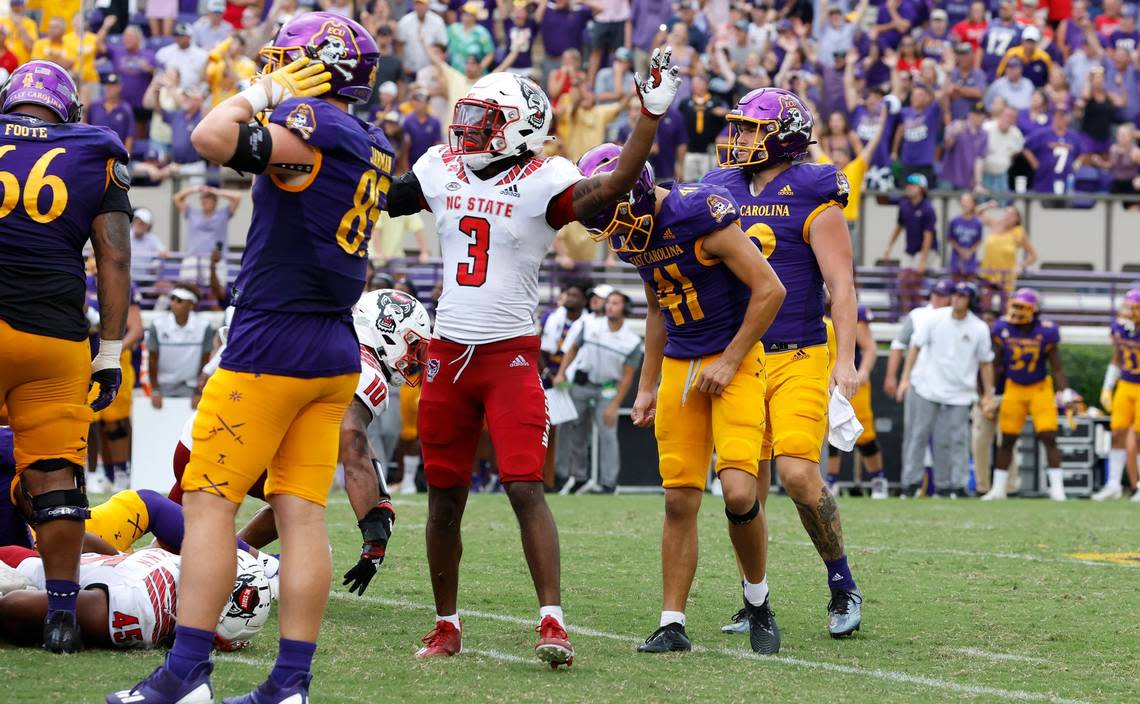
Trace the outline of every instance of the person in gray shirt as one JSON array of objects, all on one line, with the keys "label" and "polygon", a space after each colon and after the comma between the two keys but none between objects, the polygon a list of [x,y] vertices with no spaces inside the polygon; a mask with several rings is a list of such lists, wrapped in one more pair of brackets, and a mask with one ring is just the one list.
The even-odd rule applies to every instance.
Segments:
[{"label": "person in gray shirt", "polygon": [[1035,89],[1031,80],[1024,76],[1022,60],[1014,56],[1007,61],[1005,74],[994,81],[986,91],[984,100],[987,110],[991,108],[994,100],[1000,96],[1006,101],[1007,105],[1019,111],[1028,109],[1031,97]]},{"label": "person in gray shirt", "polygon": [[[226,250],[229,222],[246,192],[237,190],[226,190],[203,185],[186,188],[175,194],[173,200],[185,220],[185,236],[182,243],[183,260],[179,276],[183,280],[192,281],[201,286],[209,286],[210,258],[214,250]],[[191,204],[190,195],[199,195],[197,204]]]}]

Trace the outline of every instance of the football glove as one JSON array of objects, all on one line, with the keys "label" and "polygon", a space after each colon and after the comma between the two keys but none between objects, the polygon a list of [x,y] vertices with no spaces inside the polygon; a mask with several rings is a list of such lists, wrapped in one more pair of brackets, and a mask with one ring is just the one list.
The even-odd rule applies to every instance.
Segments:
[{"label": "football glove", "polygon": [[359,562],[344,574],[343,585],[349,586],[349,593],[357,593],[362,596],[384,560],[387,544],[391,536],[395,520],[395,512],[391,502],[384,497],[358,524],[362,534],[363,542]]},{"label": "football glove", "polygon": [[120,358],[122,347],[122,340],[101,340],[98,353],[92,360],[92,374],[89,391],[98,384],[97,394],[91,402],[90,406],[93,411],[98,412],[104,409],[112,403],[118,392],[122,381],[122,372],[120,366]]},{"label": "football glove", "polygon": [[667,111],[677,94],[682,82],[678,74],[680,70],[675,66],[670,66],[671,56],[671,47],[655,49],[650,62],[648,77],[643,80],[639,74],[635,74],[635,83],[643,114],[653,119],[658,119]]},{"label": "football glove", "polygon": [[261,77],[257,82],[240,93],[250,104],[255,115],[278,105],[289,98],[318,96],[330,90],[331,75],[321,63],[310,63],[310,58],[302,56],[289,64]]}]

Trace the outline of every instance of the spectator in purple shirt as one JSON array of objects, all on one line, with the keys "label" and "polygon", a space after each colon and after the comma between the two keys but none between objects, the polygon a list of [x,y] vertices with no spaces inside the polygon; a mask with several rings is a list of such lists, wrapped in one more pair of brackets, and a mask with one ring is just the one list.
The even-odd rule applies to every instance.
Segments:
[{"label": "spectator in purple shirt", "polygon": [[122,87],[122,100],[133,109],[139,138],[145,136],[151,112],[143,107],[143,97],[152,79],[155,70],[156,60],[153,52],[143,46],[142,34],[138,27],[131,25],[123,32],[121,45],[114,45],[107,47],[114,73],[119,75]]},{"label": "spectator in purple shirt", "polygon": [[654,48],[653,43],[661,25],[666,24],[673,16],[673,8],[671,3],[663,0],[631,0],[632,32],[632,40],[635,66],[644,73],[647,67],[650,54]]},{"label": "spectator in purple shirt", "polygon": [[1132,5],[1123,5],[1120,26],[1110,34],[1106,46],[1110,48],[1121,49],[1130,53],[1135,51],[1140,44],[1140,34],[1137,30],[1136,23],[1136,8]]},{"label": "spectator in purple shirt", "polygon": [[504,56],[511,50],[517,50],[517,55],[509,70],[515,73],[528,74],[533,66],[533,48],[538,35],[538,23],[530,17],[529,5],[515,3],[512,7],[510,14],[503,22],[503,28],[502,33],[506,40],[506,47],[500,48]]},{"label": "spectator in purple shirt", "polygon": [[982,38],[980,44],[982,55],[980,66],[991,82],[996,76],[998,66],[1008,50],[1019,45],[1021,41],[1021,29],[1014,19],[1014,13],[1015,5],[1013,0],[1000,0],[998,12],[998,16],[991,21]]},{"label": "spectator in purple shirt", "polygon": [[921,13],[919,0],[884,0],[879,7],[875,28],[878,38],[878,44],[881,50],[896,49],[904,35],[910,32]]},{"label": "spectator in purple shirt", "polygon": [[1061,20],[1056,29],[1055,42],[1062,55],[1063,59],[1067,62],[1073,51],[1085,45],[1086,36],[1088,31],[1092,26],[1092,21],[1090,17],[1087,0],[1072,0],[1071,14],[1069,18]]},{"label": "spectator in purple shirt", "polygon": [[955,65],[949,74],[946,93],[949,100],[950,119],[964,119],[974,104],[982,99],[987,82],[985,73],[976,67],[972,47],[964,42],[954,46]]},{"label": "spectator in purple shirt", "polygon": [[431,147],[443,141],[441,124],[438,119],[430,114],[428,108],[428,95],[426,91],[418,87],[413,90],[410,101],[413,111],[404,119],[403,128],[406,138],[404,146],[408,164],[415,164],[424,153]]},{"label": "spectator in purple shirt", "polygon": [[922,174],[915,173],[907,176],[903,199],[899,203],[899,210],[896,224],[883,255],[883,259],[889,259],[894,245],[900,234],[905,233],[905,253],[900,262],[900,294],[905,310],[910,310],[921,304],[921,283],[928,266],[930,253],[937,250],[936,230],[937,218],[933,206],[927,197],[928,182]]},{"label": "spectator in purple shirt", "polygon": [[105,74],[102,81],[103,91],[103,100],[90,105],[87,109],[87,122],[93,125],[106,127],[115,132],[123,143],[128,153],[130,153],[134,143],[135,120],[132,108],[121,99],[122,87],[119,76],[115,73]]},{"label": "spectator in purple shirt", "polygon": [[544,66],[544,74],[548,75],[560,65],[562,54],[568,49],[583,50],[583,42],[584,32],[592,17],[592,12],[587,6],[574,6],[570,0],[551,0],[547,2],[540,2],[536,11],[536,21],[540,28],[545,53]]},{"label": "spectator in purple shirt", "polygon": [[939,8],[931,12],[929,25],[922,33],[919,39],[919,46],[921,54],[926,57],[935,59],[939,64],[944,63],[952,45],[952,39],[949,27],[948,14],[945,9]]},{"label": "spectator in purple shirt", "polygon": [[172,163],[177,164],[181,167],[187,167],[192,164],[196,165],[203,161],[191,142],[190,135],[205,115],[203,104],[205,96],[203,90],[198,86],[179,92],[177,110],[163,111],[163,119],[171,127],[171,144],[170,155]]},{"label": "spectator in purple shirt", "polygon": [[1018,112],[1017,126],[1027,138],[1037,131],[1049,126],[1051,119],[1051,113],[1045,93],[1041,90],[1035,90],[1030,99],[1029,107]]},{"label": "spectator in purple shirt", "polygon": [[921,83],[916,83],[912,89],[910,97],[911,105],[902,110],[900,115],[901,123],[894,137],[893,156],[901,163],[901,172],[904,177],[916,173],[922,174],[928,183],[934,179],[935,154],[942,121],[942,113],[939,104],[934,101],[931,88]]},{"label": "spectator in purple shirt", "polygon": [[981,128],[987,114],[984,106],[979,100],[965,120],[954,120],[946,127],[943,143],[943,155],[941,165],[941,184],[951,190],[971,190],[980,187],[984,158],[987,152],[987,133]]},{"label": "spectator in purple shirt", "polygon": [[1067,112],[1059,112],[1054,115],[1051,128],[1042,130],[1027,138],[1023,153],[1030,166],[1034,171],[1033,190],[1039,193],[1063,194],[1070,190],[1068,182],[1082,156],[1084,139],[1070,128],[1072,115]]},{"label": "spectator in purple shirt", "polygon": [[973,193],[967,192],[961,195],[959,201],[962,213],[951,220],[947,227],[946,240],[950,254],[949,270],[954,281],[971,280],[976,279],[978,267],[978,250],[982,241],[983,223],[976,213],[976,201]]}]

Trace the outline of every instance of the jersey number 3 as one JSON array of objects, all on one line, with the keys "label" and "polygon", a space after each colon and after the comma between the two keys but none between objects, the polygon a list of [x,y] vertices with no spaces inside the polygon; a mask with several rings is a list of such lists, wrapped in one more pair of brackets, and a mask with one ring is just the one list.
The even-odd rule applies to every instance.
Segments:
[{"label": "jersey number 3", "polygon": [[462,286],[477,287],[481,286],[486,282],[488,267],[488,254],[490,243],[490,224],[486,219],[472,216],[465,216],[459,222],[459,231],[471,240],[467,252],[468,259],[457,264],[456,279],[457,283]]},{"label": "jersey number 3", "polygon": [[[42,154],[33,166],[24,185],[23,204],[27,215],[35,222],[42,224],[50,223],[60,216],[68,204],[68,191],[61,177],[46,175],[47,168],[56,157],[67,152],[64,148],[54,148]],[[9,215],[15,208],[20,198],[21,186],[16,176],[8,171],[0,170],[0,187],[4,191],[0,203],[0,219]],[[39,209],[41,194],[46,188],[52,195],[49,207],[44,212]],[[0,146],[0,158],[17,148],[13,145]]]}]

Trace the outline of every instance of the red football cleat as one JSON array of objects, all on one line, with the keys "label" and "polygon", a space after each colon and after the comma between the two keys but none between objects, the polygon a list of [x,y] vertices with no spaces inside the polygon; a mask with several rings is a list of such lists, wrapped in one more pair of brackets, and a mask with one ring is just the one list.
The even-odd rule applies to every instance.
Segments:
[{"label": "red football cleat", "polygon": [[535,647],[535,652],[539,659],[550,664],[552,669],[557,669],[559,665],[572,666],[574,658],[574,652],[566,631],[553,616],[546,616],[536,628],[540,635],[539,641]]},{"label": "red football cleat", "polygon": [[461,638],[461,631],[448,621],[437,621],[433,630],[422,638],[425,645],[415,653],[415,657],[419,659],[450,656],[460,653],[462,647]]}]

